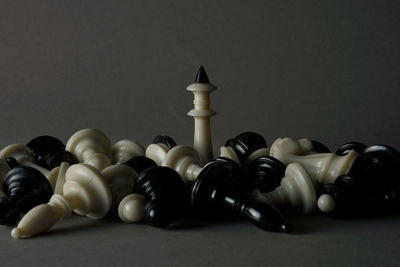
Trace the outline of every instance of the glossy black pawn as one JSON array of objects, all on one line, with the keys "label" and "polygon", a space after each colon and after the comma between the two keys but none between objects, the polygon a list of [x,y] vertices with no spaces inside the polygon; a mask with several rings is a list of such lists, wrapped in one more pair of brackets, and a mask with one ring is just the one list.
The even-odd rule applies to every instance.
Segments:
[{"label": "glossy black pawn", "polygon": [[266,148],[267,144],[264,138],[260,135],[256,133],[252,132],[244,132],[233,138],[227,140],[225,144],[225,146],[229,146],[230,147],[234,150],[240,161],[242,164],[247,158],[247,157],[255,151],[262,148]]},{"label": "glossy black pawn", "polygon": [[256,189],[262,192],[268,192],[272,191],[279,186],[281,181],[285,174],[286,166],[282,162],[277,159],[273,157],[267,156],[262,156],[251,163],[247,171],[247,179],[246,187],[251,190],[252,189]]},{"label": "glossy black pawn", "polygon": [[268,231],[283,232],[290,232],[292,228],[291,224],[286,221],[278,210],[274,206],[264,203],[257,202],[251,199],[249,195],[240,190],[240,185],[230,165],[222,162],[213,162],[205,167],[199,175],[193,185],[191,192],[191,204],[195,212],[204,218],[213,219],[224,217],[228,215],[238,215],[248,220],[260,228]]},{"label": "glossy black pawn", "polygon": [[351,151],[353,150],[357,152],[357,153],[361,153],[363,150],[367,148],[367,145],[364,144],[359,142],[349,142],[344,144],[337,149],[335,153],[338,155],[342,156],[346,155]]},{"label": "glossy black pawn", "polygon": [[54,137],[50,136],[40,136],[33,139],[26,144],[32,150],[34,157],[35,162],[40,166],[49,170],[51,170],[59,165],[63,162],[68,162],[70,165],[78,163],[78,161],[75,156],[71,153],[65,150],[65,145],[58,139]]},{"label": "glossy black pawn", "polygon": [[0,224],[9,225],[13,225],[18,222],[21,213],[25,213],[36,206],[48,202],[53,193],[52,188],[48,180],[42,173],[31,167],[17,166],[12,169],[6,176],[3,181],[3,191],[6,196],[0,199]]},{"label": "glossy black pawn", "polygon": [[335,201],[335,209],[329,215],[336,217],[347,217],[374,214],[396,210],[400,210],[400,187],[399,174],[396,169],[400,164],[400,153],[396,150],[388,146],[380,145],[368,147],[362,151],[353,164],[348,174],[338,177],[333,184],[324,185],[321,190],[320,194],[328,194],[332,196]]},{"label": "glossy black pawn", "polygon": [[145,222],[153,226],[162,228],[170,225],[184,214],[187,209],[189,201],[188,198],[186,185],[183,183],[182,179],[178,173],[172,169],[165,167],[156,166],[143,171],[139,176],[137,180],[137,188],[139,193],[145,196],[148,201],[145,206]]},{"label": "glossy black pawn", "polygon": [[171,149],[177,145],[175,141],[170,137],[168,136],[164,136],[158,135],[153,139],[152,144],[161,144],[165,145],[168,149]]}]

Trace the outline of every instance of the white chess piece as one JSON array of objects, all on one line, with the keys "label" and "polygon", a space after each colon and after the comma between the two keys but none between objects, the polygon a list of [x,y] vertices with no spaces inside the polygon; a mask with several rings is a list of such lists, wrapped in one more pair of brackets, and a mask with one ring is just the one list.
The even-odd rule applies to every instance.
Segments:
[{"label": "white chess piece", "polygon": [[223,157],[228,158],[234,161],[240,166],[241,166],[240,160],[235,152],[232,147],[228,146],[221,146],[220,149],[220,157]]},{"label": "white chess piece", "polygon": [[143,220],[145,211],[144,207],[146,203],[146,201],[145,197],[139,194],[130,194],[126,196],[125,196],[120,203],[118,209],[118,214],[120,218],[123,222],[129,223],[136,222]]},{"label": "white chess piece", "polygon": [[72,135],[68,141],[65,149],[75,155],[80,162],[89,164],[95,167],[99,170],[111,165],[111,159],[112,149],[110,141],[106,135],[102,132],[98,130],[94,129],[84,129],[79,131]]},{"label": "white chess piece", "polygon": [[[250,154],[246,159],[243,164],[243,167],[246,169],[255,160],[260,157],[265,156],[269,156],[269,148],[265,147],[266,148],[262,148],[258,149]],[[226,146],[221,146],[220,149],[220,155],[221,157],[225,157],[230,159],[241,165],[240,162],[239,158],[232,147]]]},{"label": "white chess piece", "polygon": [[163,144],[157,143],[159,144],[151,144],[146,148],[145,155],[146,157],[151,159],[159,166],[161,166],[164,159],[169,150],[169,148]]},{"label": "white chess piece", "polygon": [[112,146],[112,163],[115,164],[119,164],[124,163],[135,157],[140,156],[144,156],[145,151],[143,147],[139,144],[133,141],[126,139],[124,139],[119,141]]},{"label": "white chess piece", "polygon": [[213,149],[212,144],[210,122],[210,118],[216,114],[210,107],[210,93],[218,88],[208,82],[208,78],[203,67],[201,66],[195,82],[187,87],[187,90],[193,92],[194,96],[194,108],[188,112],[188,115],[194,118],[194,141],[193,146],[200,156],[203,163],[204,164],[208,162],[213,159]]},{"label": "white chess piece", "polygon": [[49,180],[50,180],[54,181],[49,183],[54,183],[54,194],[55,194],[63,195],[63,186],[65,182],[65,176],[66,172],[69,167],[70,166],[68,162],[63,162],[59,165],[61,166],[56,167],[50,172],[49,176]]},{"label": "white chess piece", "polygon": [[25,238],[39,234],[48,230],[60,220],[64,219],[72,215],[72,211],[80,215],[88,217],[92,219],[101,219],[106,215],[111,205],[111,193],[108,186],[100,172],[94,167],[87,164],[76,164],[68,168],[65,177],[65,183],[63,187],[63,196],[55,194],[51,197],[49,203],[40,205],[32,209],[22,218],[17,227],[12,230],[11,234],[13,238]]},{"label": "white chess piece", "polygon": [[311,179],[304,168],[300,164],[296,163],[292,163],[287,166],[285,173],[285,177],[281,180],[281,185],[276,188],[272,191],[267,193],[262,193],[257,190],[254,190],[254,194],[255,198],[266,203],[277,205],[286,205],[300,210],[304,213],[310,213],[314,211],[316,207],[317,202],[315,189]]},{"label": "white chess piece", "polygon": [[358,154],[354,151],[349,152],[347,155],[343,156],[336,155],[335,153],[326,153],[310,154],[312,150],[312,143],[307,139],[294,140],[294,139],[288,137],[284,138],[278,138],[272,145],[270,151],[270,156],[275,157],[286,165],[287,165],[293,162],[299,162],[306,170],[315,183],[325,184],[334,182],[337,177],[348,173]]},{"label": "white chess piece", "polygon": [[16,159],[19,164],[23,166],[30,167],[34,168],[42,173],[49,181],[52,186],[52,188],[54,188],[57,178],[57,176],[52,172],[34,163],[34,160],[33,153],[26,145],[22,144],[14,144],[4,147],[0,152],[0,160],[4,160],[8,157],[12,157]]},{"label": "white chess piece", "polygon": [[101,172],[109,186],[112,196],[112,203],[110,211],[117,211],[118,206],[123,198],[132,193],[134,184],[138,176],[138,175],[133,169],[126,165],[112,165],[102,170]]}]

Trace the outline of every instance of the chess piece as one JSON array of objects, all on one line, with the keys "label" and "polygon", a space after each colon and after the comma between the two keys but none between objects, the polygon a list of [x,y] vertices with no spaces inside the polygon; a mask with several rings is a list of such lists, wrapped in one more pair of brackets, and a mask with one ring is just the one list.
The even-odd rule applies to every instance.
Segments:
[{"label": "chess piece", "polygon": [[70,166],[68,162],[62,162],[60,166],[53,169],[51,172],[55,174],[53,175],[56,176],[56,181],[54,187],[54,194],[64,195],[63,194],[63,187],[65,182],[65,178],[66,172],[69,167]]},{"label": "chess piece", "polygon": [[133,169],[126,165],[113,165],[108,167],[107,167],[101,171],[101,172],[109,186],[111,192],[112,198],[112,204],[109,212],[117,212],[119,204],[123,198],[132,193],[134,184],[138,176],[138,175]]},{"label": "chess piece", "polygon": [[147,202],[144,208],[145,212],[145,222],[156,227],[167,227],[184,214],[188,203],[186,187],[178,173],[169,168],[157,166],[157,167],[150,168],[142,172],[137,179],[138,189],[139,193],[145,196]]},{"label": "chess piece", "polygon": [[124,139],[119,141],[112,146],[112,163],[115,164],[119,164],[124,163],[133,158],[139,156],[144,156],[144,148],[139,144],[133,141],[126,139]]},{"label": "chess piece", "polygon": [[9,166],[6,162],[6,161],[0,159],[0,197],[3,197],[4,195],[2,189],[3,184],[3,180],[7,173],[11,170]]},{"label": "chess piece", "polygon": [[194,118],[195,125],[194,132],[194,141],[193,146],[198,153],[203,164],[205,164],[210,161],[213,157],[213,151],[211,135],[210,122],[210,118],[216,114],[213,110],[210,109],[210,93],[216,89],[216,87],[210,83],[205,70],[202,65],[199,69],[195,82],[188,86],[186,90],[193,92],[194,96],[194,108],[188,112],[188,115]]},{"label": "chess piece", "polygon": [[68,162],[70,165],[78,163],[78,162],[75,156],[69,152],[65,150],[65,145],[61,141],[54,137],[50,136],[40,136],[35,138],[28,142],[26,146],[33,152],[34,163],[35,162],[40,166],[47,169],[47,170],[51,170],[59,166],[63,162]]},{"label": "chess piece", "polygon": [[[264,138],[260,135],[256,133],[252,132],[243,132],[237,136],[226,141],[225,146],[227,149],[228,147],[232,148],[240,162],[245,168],[253,161],[258,158],[262,156],[269,156],[269,150],[266,142]],[[231,159],[235,160],[234,158]]]},{"label": "chess piece", "polygon": [[335,217],[343,217],[356,216],[362,214],[367,214],[376,213],[380,211],[387,211],[400,210],[400,185],[397,168],[400,164],[400,153],[396,150],[388,146],[381,145],[369,146],[361,152],[353,164],[348,174],[340,176],[332,183],[325,185],[321,188],[321,195],[318,201],[318,206],[321,211]]},{"label": "chess piece", "polygon": [[199,175],[193,185],[191,192],[191,204],[197,214],[204,218],[213,219],[222,217],[233,214],[243,217],[262,229],[270,231],[283,232],[291,232],[292,226],[283,217],[279,211],[272,205],[253,200],[249,200],[249,196],[245,194],[239,189],[238,180],[235,173],[230,165],[222,162],[212,162],[205,167]]},{"label": "chess piece", "polygon": [[118,213],[119,217],[123,222],[130,223],[142,221],[144,217],[145,213],[145,209],[144,209],[146,202],[146,201],[145,197],[139,194],[133,193],[135,194],[130,194],[124,197],[121,201],[118,208]]},{"label": "chess piece", "polygon": [[304,213],[311,213],[315,210],[317,201],[315,189],[311,179],[303,167],[297,163],[290,163],[285,170],[285,175],[281,181],[281,185],[270,192],[266,193],[262,193],[256,189],[254,189],[254,195],[257,200],[274,205],[286,205],[299,210]]},{"label": "chess piece", "polygon": [[166,155],[169,150],[176,146],[175,142],[171,137],[167,136],[156,136],[153,140],[151,144],[146,148],[145,155],[148,158],[152,159],[159,166],[161,166],[164,159]]},{"label": "chess piece", "polygon": [[72,211],[80,215],[88,217],[92,219],[101,219],[106,215],[111,205],[111,193],[101,173],[93,166],[86,164],[76,164],[68,168],[65,177],[65,183],[63,187],[63,196],[56,194],[53,195],[48,203],[37,206],[31,210],[22,218],[17,227],[12,230],[11,234],[13,238],[27,238],[39,234],[48,230],[60,220],[64,219],[72,215]]},{"label": "chess piece", "polygon": [[285,175],[286,166],[282,162],[277,159],[273,157],[267,156],[262,156],[253,161],[250,165],[247,171],[247,175],[244,181],[243,186],[249,190],[257,189],[259,191],[263,193],[272,191],[281,184],[281,180]]},{"label": "chess piece", "polygon": [[66,150],[70,152],[76,156],[79,162],[86,163],[95,167],[100,171],[106,167],[111,165],[111,157],[112,151],[111,144],[108,138],[105,134],[98,130],[94,129],[84,129],[79,131],[72,135],[68,141],[66,146]]},{"label": "chess piece", "polygon": [[18,222],[21,213],[25,213],[34,207],[40,204],[45,203],[49,200],[53,192],[50,184],[44,175],[34,168],[23,166],[18,166],[9,171],[3,181],[3,192],[6,197],[0,198],[0,224],[13,225]]},{"label": "chess piece", "polygon": [[354,151],[358,153],[360,153],[365,149],[367,148],[367,145],[364,144],[359,142],[349,142],[342,145],[342,146],[337,149],[335,153],[338,155],[342,156],[347,155],[350,151]]},{"label": "chess piece", "polygon": [[[121,220],[127,223],[136,222],[140,221],[144,218],[146,201],[145,197],[137,193],[133,193],[125,196],[120,202],[118,208],[118,214]],[[135,171],[134,172],[140,175],[142,172],[150,168],[158,166],[155,162],[149,158],[142,156],[138,156],[131,159],[128,162],[124,163]],[[138,187],[136,182],[132,192],[138,192]]]},{"label": "chess piece", "polygon": [[351,167],[358,155],[358,153],[352,150],[347,154],[343,156],[340,156],[334,153],[321,153],[313,154],[313,146],[311,141],[307,139],[294,140],[294,139],[288,137],[284,138],[279,138],[272,144],[269,155],[276,158],[286,165],[295,162],[300,163],[305,169],[312,179],[315,184],[325,184],[334,182],[337,177],[348,173]]}]

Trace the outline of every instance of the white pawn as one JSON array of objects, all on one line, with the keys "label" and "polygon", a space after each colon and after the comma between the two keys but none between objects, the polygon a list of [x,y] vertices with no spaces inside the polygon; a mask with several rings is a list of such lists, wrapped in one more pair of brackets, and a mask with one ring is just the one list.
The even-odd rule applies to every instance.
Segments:
[{"label": "white pawn", "polygon": [[67,162],[63,162],[59,165],[61,166],[56,167],[51,171],[49,176],[53,176],[55,178],[50,178],[55,181],[54,184],[54,194],[57,194],[62,195],[63,193],[63,186],[65,182],[65,178],[66,172],[69,167],[69,163]]},{"label": "white pawn", "polygon": [[17,227],[12,230],[11,234],[13,238],[25,238],[39,234],[48,230],[60,220],[64,219],[72,215],[72,211],[80,215],[88,217],[92,219],[101,219],[106,215],[111,205],[111,193],[108,186],[100,172],[94,167],[87,164],[76,164],[68,168],[65,177],[65,183],[63,187],[63,195],[54,194],[50,199],[49,203],[40,205],[32,209],[22,218]]},{"label": "white pawn", "polygon": [[312,150],[312,143],[307,139],[294,140],[294,139],[287,137],[285,138],[278,138],[272,145],[270,151],[270,156],[275,157],[286,165],[287,165],[293,162],[298,162],[306,169],[315,184],[316,183],[325,184],[334,182],[338,176],[347,174],[358,155],[355,151],[350,151],[347,155],[341,156],[334,153],[326,153],[310,154]]},{"label": "white pawn", "polygon": [[253,193],[254,193],[255,198],[263,202],[275,205],[287,205],[294,208],[299,210],[304,213],[310,213],[314,211],[316,207],[316,193],[312,181],[304,168],[300,164],[296,163],[292,163],[287,166],[285,173],[285,177],[281,181],[281,185],[270,192],[266,193],[262,193],[255,189]]},{"label": "white pawn", "polygon": [[194,118],[195,125],[194,130],[194,141],[193,146],[200,156],[203,165],[213,159],[213,149],[212,144],[210,122],[210,118],[216,114],[210,107],[210,96],[211,92],[217,89],[216,87],[209,82],[208,77],[202,65],[198,72],[195,82],[187,87],[187,90],[193,92],[194,96],[194,108],[188,112],[188,115]]},{"label": "white pawn", "polygon": [[110,141],[106,135],[102,132],[98,130],[94,129],[84,129],[79,131],[72,135],[68,141],[65,149],[75,155],[80,162],[89,164],[95,167],[99,170],[111,165],[111,161],[112,149]]},{"label": "white pawn", "polygon": [[240,160],[235,152],[232,147],[228,146],[221,146],[220,149],[220,157],[223,157],[228,158],[234,161],[240,166],[241,166]]},{"label": "white pawn", "polygon": [[145,151],[143,147],[139,144],[133,141],[126,139],[124,139],[119,141],[112,146],[112,163],[115,164],[119,164],[124,163],[135,157],[140,156],[144,156]]},{"label": "white pawn", "polygon": [[126,165],[112,165],[102,170],[101,172],[109,186],[112,196],[112,203],[110,211],[112,212],[116,212],[121,201],[127,195],[132,193],[134,184],[138,176],[138,174],[130,167]]},{"label": "white pawn", "polygon": [[129,223],[142,221],[144,217],[145,211],[144,207],[146,203],[146,201],[145,197],[139,194],[130,194],[126,196],[125,196],[120,203],[118,209],[118,214],[120,218],[123,222]]},{"label": "white pawn", "polygon": [[160,143],[156,143],[158,144],[151,144],[146,148],[145,155],[146,157],[151,159],[159,166],[161,166],[163,161],[166,156],[166,155],[170,149],[165,145]]},{"label": "white pawn", "polygon": [[14,144],[4,147],[0,152],[0,160],[4,160],[9,157],[13,157],[20,165],[33,168],[39,171],[47,178],[54,189],[57,178],[57,176],[54,171],[50,171],[34,163],[34,158],[33,153],[26,145],[22,144]]}]

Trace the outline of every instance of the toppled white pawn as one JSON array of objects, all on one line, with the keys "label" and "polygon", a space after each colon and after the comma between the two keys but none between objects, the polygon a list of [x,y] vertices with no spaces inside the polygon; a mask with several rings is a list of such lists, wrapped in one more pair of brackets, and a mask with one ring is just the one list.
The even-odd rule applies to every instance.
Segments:
[{"label": "toppled white pawn", "polygon": [[112,163],[115,164],[119,164],[124,163],[135,157],[140,156],[144,156],[145,151],[143,147],[139,144],[133,141],[126,139],[124,139],[119,141],[112,146]]},{"label": "toppled white pawn", "polygon": [[102,132],[98,130],[94,129],[84,129],[79,131],[72,135],[68,141],[65,149],[75,155],[80,162],[89,164],[95,167],[99,170],[111,165],[111,161],[112,149],[110,141],[106,135]]},{"label": "toppled white pawn", "polygon": [[76,164],[68,168],[65,177],[65,183],[63,187],[63,196],[56,194],[50,199],[49,203],[40,205],[32,209],[22,218],[17,227],[12,230],[11,234],[13,238],[25,238],[39,234],[48,230],[60,220],[64,219],[72,215],[72,211],[80,215],[88,217],[92,219],[101,219],[106,215],[111,205],[111,192],[101,173],[95,168],[87,164]]},{"label": "toppled white pawn", "polygon": [[145,155],[146,157],[151,159],[159,166],[161,166],[164,159],[166,155],[170,149],[165,145],[160,143],[156,143],[158,144],[151,144],[146,148]]},{"label": "toppled white pawn", "polygon": [[116,212],[121,201],[127,195],[132,193],[134,184],[138,176],[138,175],[133,169],[126,165],[112,165],[102,170],[101,172],[109,186],[112,196],[112,205],[109,211]]},{"label": "toppled white pawn", "polygon": [[70,166],[68,162],[62,162],[60,166],[55,168],[51,171],[50,176],[54,175],[55,176],[55,180],[54,193],[55,194],[63,195],[63,187],[65,182],[65,178],[66,172],[69,167]]},{"label": "toppled white pawn", "polygon": [[333,197],[331,195],[327,194],[323,194],[318,198],[317,205],[319,209],[320,210],[325,213],[329,213],[333,211],[335,208],[335,201]]},{"label": "toppled white pawn", "polygon": [[270,151],[270,156],[275,157],[286,165],[287,165],[293,162],[298,162],[304,167],[312,179],[314,183],[326,184],[334,182],[338,176],[347,174],[358,155],[355,151],[350,151],[347,155],[343,156],[336,155],[335,153],[326,153],[310,154],[312,150],[312,144],[310,140],[306,139],[295,140],[291,138],[288,137],[284,138],[278,138],[272,145]]},{"label": "toppled white pawn", "polygon": [[285,173],[285,177],[281,181],[281,185],[270,192],[266,193],[262,193],[258,190],[254,190],[253,194],[255,198],[266,203],[276,205],[287,205],[294,208],[299,210],[304,213],[310,213],[314,211],[316,207],[316,193],[312,181],[304,168],[300,164],[296,163],[292,163],[287,166]]},{"label": "toppled white pawn", "polygon": [[234,161],[240,166],[241,166],[240,160],[235,152],[232,147],[228,146],[221,146],[220,149],[220,157],[223,157],[228,158]]},{"label": "toppled white pawn", "polygon": [[127,223],[130,223],[142,221],[144,217],[145,211],[144,207],[146,203],[146,201],[145,197],[139,194],[130,194],[126,196],[125,196],[120,203],[118,209],[118,214],[121,220]]},{"label": "toppled white pawn", "polygon": [[57,177],[54,172],[52,172],[34,163],[34,158],[33,153],[26,145],[22,144],[13,144],[5,147],[0,151],[0,158],[1,160],[5,160],[6,158],[11,157],[15,159],[20,165],[28,167],[31,167],[41,172],[49,181],[52,186],[53,190],[57,179]]}]

